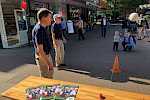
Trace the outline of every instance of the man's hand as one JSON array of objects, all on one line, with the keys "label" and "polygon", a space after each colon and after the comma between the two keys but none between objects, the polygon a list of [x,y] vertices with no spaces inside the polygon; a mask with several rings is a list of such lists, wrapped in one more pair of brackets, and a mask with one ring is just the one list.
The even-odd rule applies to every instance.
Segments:
[{"label": "man's hand", "polygon": [[67,41],[64,37],[63,42],[64,43],[65,43],[66,45]]},{"label": "man's hand", "polygon": [[53,64],[50,63],[52,62],[50,62],[48,57],[45,53],[43,49],[43,45],[38,45],[37,47],[37,51],[38,51],[41,58],[41,60],[42,58],[44,62],[47,66],[48,70],[53,70]]},{"label": "man's hand", "polygon": [[53,44],[54,48],[58,48],[57,47],[56,43]]},{"label": "man's hand", "polygon": [[60,44],[59,40],[55,40],[56,47],[58,47]]}]

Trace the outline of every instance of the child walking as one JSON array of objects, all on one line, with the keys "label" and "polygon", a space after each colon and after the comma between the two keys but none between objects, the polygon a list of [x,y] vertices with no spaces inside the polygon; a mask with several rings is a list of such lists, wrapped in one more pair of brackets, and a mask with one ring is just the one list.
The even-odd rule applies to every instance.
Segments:
[{"label": "child walking", "polygon": [[119,44],[120,40],[120,35],[119,31],[115,31],[114,40],[113,41],[114,45],[113,43],[113,49],[114,51],[118,51]]}]

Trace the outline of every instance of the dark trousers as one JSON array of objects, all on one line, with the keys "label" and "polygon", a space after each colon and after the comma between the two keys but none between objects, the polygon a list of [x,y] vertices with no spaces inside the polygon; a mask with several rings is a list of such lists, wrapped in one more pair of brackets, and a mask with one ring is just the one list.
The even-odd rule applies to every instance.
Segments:
[{"label": "dark trousers", "polygon": [[63,31],[62,29],[63,35],[65,38],[66,39],[68,40],[69,39],[69,35],[66,30],[67,29],[63,29]]},{"label": "dark trousers", "polygon": [[127,45],[126,50],[131,51],[132,50],[132,46],[128,46]]},{"label": "dark trousers", "polygon": [[104,37],[105,39],[106,35],[106,26],[102,26],[101,29],[101,33],[103,38]]},{"label": "dark trousers", "polygon": [[78,39],[81,40],[81,39],[84,40],[85,39],[82,29],[78,29]]},{"label": "dark trousers", "polygon": [[126,42],[122,42],[123,49],[125,52],[127,48],[126,47],[127,43]]},{"label": "dark trousers", "polygon": [[118,51],[119,42],[114,42],[113,49],[114,51]]}]

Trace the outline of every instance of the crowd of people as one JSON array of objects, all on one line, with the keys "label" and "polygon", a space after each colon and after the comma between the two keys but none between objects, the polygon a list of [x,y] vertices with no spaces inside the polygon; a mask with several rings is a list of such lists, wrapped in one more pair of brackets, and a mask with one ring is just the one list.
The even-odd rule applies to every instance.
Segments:
[{"label": "crowd of people", "polygon": [[118,47],[119,49],[119,44],[122,44],[123,51],[131,51],[134,47],[135,49],[137,39],[140,40],[141,40],[146,37],[149,37],[149,25],[147,20],[142,17],[144,16],[140,16],[138,20],[139,21],[133,21],[126,18],[124,20],[122,24],[122,29],[124,30],[123,33],[122,33],[118,31],[115,32],[114,37],[114,41],[113,39],[114,44],[113,45],[113,49],[114,51],[118,51],[119,50]]},{"label": "crowd of people", "polygon": [[[148,35],[149,31],[149,25],[147,19],[142,16],[144,15],[140,15],[139,20],[138,18],[138,22],[129,21],[127,18],[125,18],[122,24],[122,28],[123,28],[125,32],[128,28],[129,29],[133,27],[135,27],[134,32],[137,32],[137,39],[140,40],[144,39],[145,37],[149,37],[149,33]],[[132,26],[133,25],[135,26]]]},{"label": "crowd of people", "polygon": [[[67,41],[69,37],[68,33],[76,33],[78,34],[78,38],[79,40],[83,40],[85,39],[84,32],[84,23],[80,16],[77,17],[73,20],[75,21],[67,20],[69,21],[64,20],[62,16],[59,14],[54,14],[53,16],[52,12],[45,8],[42,8],[38,11],[37,16],[38,21],[37,23],[34,27],[32,31],[32,39],[35,51],[35,60],[38,67],[39,65],[40,74],[42,77],[49,78],[53,78],[53,74],[54,70],[53,69],[55,66],[59,68],[66,65],[64,62],[64,58],[65,52],[64,45]],[[124,20],[122,28],[124,29],[124,32],[122,33],[118,31],[115,31],[113,42],[113,50],[115,51],[119,51],[119,44],[122,44],[122,50],[125,51],[131,51],[136,45],[136,36],[138,32],[139,24],[135,23],[137,22],[126,20]],[[101,22],[101,34],[104,39],[106,37],[107,19],[106,17],[102,17]],[[52,57],[52,55],[51,51],[54,50],[55,50],[55,58],[53,61]],[[143,26],[144,28],[146,27],[144,26]]]},{"label": "crowd of people", "polygon": [[[52,19],[52,12],[47,9],[43,8],[42,8],[38,11],[37,16],[38,21],[37,23],[33,29],[32,32],[32,39],[35,51],[35,59],[36,63],[39,68],[41,77],[49,78],[53,78],[54,66],[60,67],[61,66],[65,66],[64,59],[64,55],[65,53],[64,48],[64,44],[66,41],[65,36],[64,38],[64,34],[65,30],[63,26],[62,28],[62,16],[59,14],[55,14]],[[51,52],[54,48],[55,50],[55,61],[52,60],[52,56]],[[54,21],[53,25],[52,22],[52,21]]]},{"label": "crowd of people", "polygon": [[129,31],[124,33],[125,34],[121,34],[119,31],[115,31],[114,39],[113,42],[114,42],[113,46],[113,50],[115,51],[119,51],[119,45],[121,42],[122,46],[122,50],[125,51],[131,51],[134,47],[135,49],[136,41],[135,36],[131,34],[130,33]]},{"label": "crowd of people", "polygon": [[[65,53],[64,44],[68,42],[67,41],[69,38],[69,34],[73,33],[77,33],[78,34],[78,38],[79,40],[83,40],[85,39],[84,32],[84,23],[80,16],[74,18],[74,20],[65,20],[65,19],[62,15],[58,14],[53,14],[52,12],[45,8],[42,8],[38,11],[37,16],[38,21],[37,23],[34,27],[32,31],[32,41],[34,46],[35,54],[35,59],[36,63],[39,68],[41,77],[49,78],[53,78],[54,69],[53,69],[55,66],[59,68],[63,67],[61,66],[66,66],[66,64],[64,62]],[[53,55],[53,51],[55,51],[54,56],[55,54],[55,57],[51,56]]]}]

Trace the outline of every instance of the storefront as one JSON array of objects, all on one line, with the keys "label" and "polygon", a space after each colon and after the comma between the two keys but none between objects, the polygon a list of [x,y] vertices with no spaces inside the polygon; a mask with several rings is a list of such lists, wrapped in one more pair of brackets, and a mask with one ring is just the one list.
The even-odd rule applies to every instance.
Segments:
[{"label": "storefront", "polygon": [[[55,13],[57,13],[60,11],[64,14],[65,14],[63,9],[64,7],[62,6],[61,5],[61,0],[29,0],[27,7],[28,5],[28,7],[26,11],[21,10],[20,7],[21,0],[18,0],[18,2],[15,0],[7,0],[7,3],[6,0],[3,0],[3,2],[0,2],[0,37],[0,48],[12,48],[19,47],[23,45],[25,45],[31,42],[32,38],[32,30],[37,21],[36,15],[38,10],[41,8],[46,8],[51,10]],[[59,7],[61,6],[61,8]]]},{"label": "storefront", "polygon": [[66,5],[66,11],[65,9],[67,18],[68,19],[74,20],[75,17],[79,17],[80,16],[84,19],[85,19],[84,16],[86,16],[85,13],[86,6],[86,2],[85,1],[77,0],[62,0],[61,2],[65,7]]},{"label": "storefront", "polygon": [[99,2],[98,1],[94,2],[88,2],[87,0],[86,5],[86,6],[88,10],[88,21],[92,23],[95,23],[97,20],[97,16],[98,14],[97,13],[100,9],[101,11],[99,4],[98,6]]},{"label": "storefront", "polygon": [[27,31],[28,29],[26,16],[26,12],[22,10],[16,9],[17,8],[15,0],[11,0],[6,2],[7,1],[0,2],[0,30],[1,42],[1,46],[4,48],[10,48],[19,47],[28,43]]},{"label": "storefront", "polygon": [[[36,23],[37,22],[36,15],[37,11],[41,8],[47,8],[54,12],[55,13],[59,13],[63,15],[65,19],[72,19],[72,20],[76,17],[81,16],[83,20],[87,21],[89,20],[93,21],[94,13],[95,11],[88,7],[87,8],[86,1],[87,0],[32,0],[28,3],[30,3],[30,5],[28,5],[28,8],[25,13],[25,11],[20,10],[20,6],[16,3],[16,0],[7,0],[7,2],[4,0],[4,1],[0,3],[0,23],[1,21],[0,28],[0,37],[1,35],[0,42],[0,46],[2,46],[4,48],[9,48],[18,47],[31,42],[31,32],[33,27]],[[16,9],[17,8],[19,9]]]}]

